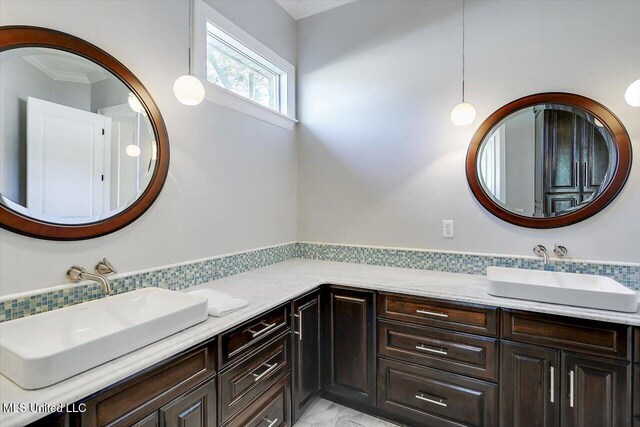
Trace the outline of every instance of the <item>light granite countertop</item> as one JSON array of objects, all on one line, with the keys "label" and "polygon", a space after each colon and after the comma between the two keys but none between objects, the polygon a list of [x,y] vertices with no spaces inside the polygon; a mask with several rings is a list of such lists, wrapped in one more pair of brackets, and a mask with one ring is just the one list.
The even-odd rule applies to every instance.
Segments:
[{"label": "light granite countertop", "polygon": [[[192,327],[51,386],[37,390],[24,390],[0,374],[0,404],[25,403],[57,405],[71,404],[252,318],[257,315],[326,283],[362,288],[509,308],[640,326],[640,313],[624,313],[496,297],[486,294],[486,278],[482,276],[323,261],[300,259],[294,259],[187,289],[211,288],[229,295],[249,300],[249,306],[221,318],[210,317],[205,321]],[[0,423],[3,427],[22,426],[45,416],[48,412],[5,412],[3,408],[0,414]]]}]

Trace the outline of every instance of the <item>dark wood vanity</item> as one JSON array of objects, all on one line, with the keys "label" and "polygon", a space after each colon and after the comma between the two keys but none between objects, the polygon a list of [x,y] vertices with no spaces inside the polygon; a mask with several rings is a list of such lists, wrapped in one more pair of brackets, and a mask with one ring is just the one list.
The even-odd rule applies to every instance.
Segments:
[{"label": "dark wood vanity", "polygon": [[36,424],[88,426],[238,426],[269,427],[293,425],[319,395],[359,410],[408,426],[583,426],[640,427],[640,328],[618,324],[329,285],[325,286],[272,309],[185,352],[81,401],[87,405],[87,412],[46,418]]}]

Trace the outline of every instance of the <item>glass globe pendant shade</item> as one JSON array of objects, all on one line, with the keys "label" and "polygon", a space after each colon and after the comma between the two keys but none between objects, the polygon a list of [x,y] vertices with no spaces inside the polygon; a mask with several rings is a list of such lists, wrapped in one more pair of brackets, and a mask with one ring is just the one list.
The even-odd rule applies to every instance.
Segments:
[{"label": "glass globe pendant shade", "polygon": [[144,108],[136,96],[131,92],[128,95],[128,102],[129,106],[134,112],[138,113],[142,113],[144,112]]},{"label": "glass globe pendant shade", "polygon": [[453,108],[450,116],[453,123],[457,126],[465,126],[471,124],[474,120],[476,116],[476,111],[473,105],[469,103],[464,102],[460,103]]},{"label": "glass globe pendant shade", "polygon": [[628,104],[634,107],[640,107],[640,78],[629,85],[625,92],[625,99]]},{"label": "glass globe pendant shade", "polygon": [[125,149],[126,154],[131,157],[137,157],[139,156],[141,152],[140,148],[137,145],[133,144],[129,144]]},{"label": "glass globe pendant shade", "polygon": [[201,81],[196,77],[189,75],[183,75],[176,79],[173,88],[175,96],[182,104],[192,106],[200,104],[203,100],[205,96],[205,90]]}]

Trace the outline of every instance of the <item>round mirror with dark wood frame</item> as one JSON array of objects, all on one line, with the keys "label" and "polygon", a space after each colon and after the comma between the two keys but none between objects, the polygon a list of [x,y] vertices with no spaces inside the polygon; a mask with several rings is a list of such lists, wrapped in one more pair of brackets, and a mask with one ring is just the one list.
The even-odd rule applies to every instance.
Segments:
[{"label": "round mirror with dark wood frame", "polygon": [[620,120],[608,109],[598,102],[580,95],[565,93],[541,93],[518,99],[500,108],[484,121],[473,136],[466,158],[466,175],[471,190],[481,205],[494,215],[510,223],[527,228],[555,228],[573,224],[593,216],[612,202],[622,189],[630,173],[632,160],[632,149],[629,135]]},{"label": "round mirror with dark wood frame", "polygon": [[119,61],[101,49],[75,36],[46,28],[23,26],[0,26],[0,227],[32,237],[54,240],[78,240],[98,237],[121,229],[139,218],[153,203],[160,193],[167,176],[169,164],[169,145],[167,131],[159,109],[139,79]]}]

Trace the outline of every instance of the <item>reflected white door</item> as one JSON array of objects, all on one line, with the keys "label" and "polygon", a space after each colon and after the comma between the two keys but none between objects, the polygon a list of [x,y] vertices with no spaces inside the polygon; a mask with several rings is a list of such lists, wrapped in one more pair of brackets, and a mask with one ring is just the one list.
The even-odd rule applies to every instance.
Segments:
[{"label": "reflected white door", "polygon": [[92,217],[102,215],[109,206],[108,169],[110,153],[106,146],[104,131],[109,126],[109,119],[101,115],[29,97],[27,101],[27,209],[45,216],[70,218],[75,217]]},{"label": "reflected white door", "polygon": [[[133,111],[128,104],[123,104],[99,109],[98,112],[111,120],[111,127],[106,129],[111,143],[111,197],[111,210],[118,209],[135,200],[141,185],[140,175],[141,171],[140,162],[145,155],[146,151],[141,145],[139,128],[141,124],[142,115]],[[141,156],[132,156],[127,154],[126,150],[129,145],[135,145],[141,148]]]}]

